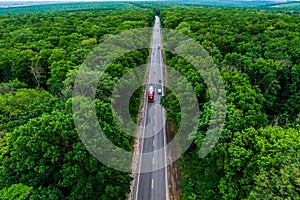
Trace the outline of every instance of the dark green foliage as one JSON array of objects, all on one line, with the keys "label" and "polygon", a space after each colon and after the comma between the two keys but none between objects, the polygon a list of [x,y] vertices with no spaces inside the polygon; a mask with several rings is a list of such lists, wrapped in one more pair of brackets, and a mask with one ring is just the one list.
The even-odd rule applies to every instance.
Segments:
[{"label": "dark green foliage", "polygon": [[[126,11],[121,10],[117,11],[109,11],[66,13],[28,14],[20,15],[0,15],[0,26],[3,27],[0,31],[0,82],[8,82],[17,78],[20,81],[25,83],[30,87],[41,87],[56,95],[60,95],[63,87],[62,82],[66,77],[66,74],[76,66],[80,65],[84,60],[90,51],[95,47],[110,34],[114,34],[128,29],[146,27],[152,24],[154,17],[151,10],[144,9],[143,15],[139,15],[140,11],[134,10],[130,14]],[[133,59],[126,55],[118,60],[123,67],[138,65],[142,62],[144,65],[144,59],[147,55],[145,50]]]},{"label": "dark green foliage", "polygon": [[139,88],[135,91],[134,92],[131,97],[130,100],[129,107],[130,105],[129,110],[132,120],[136,123],[137,123],[137,120],[139,112],[140,102],[140,98],[142,95],[142,87]]},{"label": "dark green foliage", "polygon": [[[196,72],[192,65],[180,57],[167,52],[166,55],[168,64],[185,76],[193,87],[199,102],[200,118],[198,132],[189,136],[195,139],[193,144],[188,151],[178,162],[183,176],[182,191],[182,199],[298,199],[300,194],[299,175],[299,125],[300,120],[299,97],[299,33],[300,27],[298,22],[300,18],[298,13],[280,13],[247,9],[211,8],[195,8],[191,7],[179,9],[160,9],[161,20],[164,27],[174,29],[195,39],[207,50],[220,70],[226,90],[227,106],[225,125],[218,142],[209,154],[203,158],[199,158],[199,150],[205,139],[211,114],[211,102],[204,82],[200,74]],[[162,103],[174,108],[166,114],[168,120],[177,122],[180,110],[176,109],[178,102],[171,100],[177,97],[170,98]]]},{"label": "dark green foliage", "polygon": [[[72,91],[77,71],[89,53],[100,43],[114,34],[130,29],[152,26],[154,21],[154,14],[160,15],[163,26],[187,35],[199,42],[214,60],[222,75],[227,95],[227,109],[225,125],[218,143],[206,157],[199,159],[199,150],[205,138],[211,114],[211,103],[209,93],[201,75],[182,57],[165,52],[167,64],[186,77],[193,88],[199,103],[200,120],[198,130],[189,137],[195,139],[189,150],[179,161],[183,179],[182,186],[182,199],[299,199],[300,189],[299,162],[300,104],[300,37],[299,14],[295,12],[279,12],[249,9],[238,9],[183,6],[179,7],[167,3],[158,8],[154,4],[145,2],[115,3],[92,3],[82,9],[80,4],[62,4],[58,11],[57,5],[26,8],[13,8],[11,12],[69,11],[37,14],[0,15],[0,193],[0,199],[125,199],[129,192],[130,178],[129,174],[114,170],[102,164],[89,153],[79,138],[73,123],[72,108]],[[126,134],[114,122],[111,105],[111,94],[118,80],[132,68],[146,63],[149,53],[148,48],[130,52],[120,57],[109,65],[97,86],[94,104],[100,125],[111,142],[128,151],[132,151],[134,138]],[[162,100],[162,104],[167,110],[167,119],[175,123],[175,132],[180,125],[181,113],[178,98],[166,87],[166,95]],[[131,95],[129,108],[132,119],[136,121],[142,93],[141,88]],[[178,81],[178,88],[183,83]]]},{"label": "dark green foliage", "polygon": [[[220,69],[227,69],[225,71],[236,70],[242,73],[246,73],[250,82],[253,86],[258,86],[266,101],[263,104],[263,112],[268,115],[268,119],[272,121],[275,119],[281,124],[285,124],[287,120],[292,123],[296,119],[297,115],[300,111],[296,101],[298,94],[298,81],[290,78],[295,76],[295,71],[299,63],[299,34],[300,28],[298,23],[299,15],[279,14],[272,12],[241,9],[199,8],[199,9],[190,7],[189,9],[161,10],[161,20],[164,26],[168,28],[173,28],[178,31],[184,33],[200,42],[212,57]],[[183,61],[175,60],[179,58],[174,58],[170,65],[182,72],[186,71],[190,68],[188,64]]]},{"label": "dark green foliage", "polygon": [[[106,200],[125,199],[130,190],[131,175],[107,167],[93,157],[80,140],[74,125],[72,111],[72,92],[77,71],[87,56],[99,43],[108,38],[110,34],[115,34],[129,29],[146,27],[152,24],[154,18],[153,9],[132,10],[130,14],[124,10],[111,11],[121,5],[128,7],[125,3],[115,4],[108,3],[106,11],[82,12],[12,15],[0,15],[0,124],[0,199],[58,200],[63,199],[102,199]],[[117,81],[130,69],[146,63],[148,58],[149,49],[137,50],[122,56],[109,66],[99,82],[96,93],[95,106],[99,122],[106,135],[114,144],[128,151],[132,151],[133,143],[133,138],[121,130],[114,122],[111,106],[111,94]],[[130,100],[130,114],[135,122],[139,111],[140,99],[142,91],[140,89],[135,92]],[[63,9],[79,9],[81,4],[69,7],[67,3]],[[91,4],[89,9],[94,10],[96,4]],[[15,9],[14,11],[25,11],[26,8]],[[46,8],[53,9],[58,7],[53,5]],[[41,6],[41,12],[46,7]],[[35,7],[31,7],[33,12]]]},{"label": "dark green foliage", "polygon": [[[131,9],[135,7],[133,6],[123,2],[118,3],[102,2],[78,2],[76,3],[64,3],[40,5],[22,6],[19,7],[3,8],[0,9],[0,14],[16,14],[35,13],[56,12],[72,12],[89,11],[114,10],[127,9]],[[36,19],[32,19],[32,23],[36,21]]]},{"label": "dark green foliage", "polygon": [[[74,128],[72,115],[61,111],[55,111],[49,114],[45,114],[38,118],[32,119],[26,124],[15,129],[13,132],[6,135],[7,147],[6,151],[2,155],[2,162],[5,168],[6,176],[13,182],[20,182],[25,184],[34,188],[31,198],[36,199],[59,199],[63,198],[96,199],[113,199],[122,197],[128,192],[128,188],[119,187],[119,185],[129,184],[130,179],[129,175],[122,174],[104,166],[91,155],[81,143]],[[7,157],[8,154],[12,156]]]}]

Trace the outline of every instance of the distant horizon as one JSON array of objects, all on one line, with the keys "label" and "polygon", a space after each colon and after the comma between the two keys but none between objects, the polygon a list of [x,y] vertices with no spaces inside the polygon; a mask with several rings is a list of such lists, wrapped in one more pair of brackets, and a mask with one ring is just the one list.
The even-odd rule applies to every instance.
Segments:
[{"label": "distant horizon", "polygon": [[98,3],[96,2],[102,3],[109,2],[113,3],[114,2],[170,2],[185,3],[189,4],[192,3],[200,5],[223,5],[225,4],[229,6],[239,6],[237,7],[246,6],[253,6],[271,4],[281,4],[293,2],[300,2],[300,0],[185,0],[187,1],[181,0],[0,0],[0,8],[5,9],[10,8],[23,7],[34,6],[64,3],[89,3],[93,2]]},{"label": "distant horizon", "polygon": [[[0,3],[5,2],[5,3],[22,2],[36,2],[40,3],[47,2],[105,2],[122,1],[163,1],[161,0],[11,0],[13,1],[7,0],[0,0]],[[228,2],[237,2],[241,1],[250,2],[260,2],[260,1],[264,2],[268,1],[269,2],[289,2],[300,1],[300,0],[215,0],[213,1]],[[204,2],[208,0],[206,0],[198,0],[198,2]],[[167,1],[173,1],[171,0],[164,0]],[[175,1],[177,0],[173,0]]]},{"label": "distant horizon", "polygon": [[[104,2],[120,1],[154,1],[156,0],[15,0],[11,1],[7,0],[0,0],[0,4],[2,2],[12,2],[10,3],[17,2],[42,2],[40,3],[45,2],[61,2],[59,1],[68,2],[72,2],[76,1],[83,2],[99,2],[106,1]],[[161,1],[162,0],[158,0],[156,1]]]}]

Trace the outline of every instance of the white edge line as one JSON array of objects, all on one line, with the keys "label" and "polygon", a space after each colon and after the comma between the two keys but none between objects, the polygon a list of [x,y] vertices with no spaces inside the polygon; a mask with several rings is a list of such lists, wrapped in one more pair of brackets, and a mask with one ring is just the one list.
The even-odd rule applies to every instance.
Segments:
[{"label": "white edge line", "polygon": [[[143,147],[144,136],[146,121],[146,112],[144,112],[144,119],[143,132],[142,137],[141,152],[140,159],[139,168],[137,184],[136,191],[136,197],[135,199],[137,200],[138,196],[139,181],[140,177],[141,167],[142,162],[141,164],[142,159]],[[146,101],[145,111],[147,111],[148,104]],[[154,34],[152,35],[151,44],[150,46],[152,50],[152,44],[153,36]],[[152,59],[151,53],[153,52],[150,52],[150,56]],[[149,75],[147,76],[150,76],[150,68],[149,71]],[[153,28],[153,33],[154,33],[154,29],[155,25]],[[147,90],[146,93],[147,95]]]},{"label": "white edge line", "polygon": [[[168,174],[167,165],[167,157],[166,153],[167,155],[166,148],[166,131],[164,127],[163,126],[164,143],[165,159],[166,166],[165,169],[165,177],[166,193],[166,199],[169,200],[169,196],[168,183],[167,172]],[[164,91],[163,86],[164,85],[163,78],[162,73],[163,75],[164,68],[162,55],[161,50],[162,52],[162,48],[161,47],[160,54],[160,59],[162,60],[161,64],[162,68],[161,72],[162,80],[162,95],[164,95]],[[164,118],[165,113],[163,108],[163,113],[162,117],[163,119],[163,123],[167,123],[165,121],[165,116]],[[161,44],[162,42],[162,37],[160,37],[161,39]],[[161,31],[159,33],[161,36]],[[161,45],[162,47],[162,44]]]},{"label": "white edge line", "polygon": [[[142,162],[143,148],[144,136],[146,121],[146,113],[145,111],[144,113],[144,120],[143,131],[142,135],[141,150],[140,157],[139,168],[137,184],[136,191],[136,197],[135,199],[137,200],[138,196],[139,181],[140,179],[141,166]],[[147,103],[146,101],[145,110],[146,111],[147,111]]]}]

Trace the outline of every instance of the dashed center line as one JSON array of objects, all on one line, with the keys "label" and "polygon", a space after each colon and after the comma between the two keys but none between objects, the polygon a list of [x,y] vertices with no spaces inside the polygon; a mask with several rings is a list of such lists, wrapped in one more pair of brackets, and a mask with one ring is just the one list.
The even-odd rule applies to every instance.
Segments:
[{"label": "dashed center line", "polygon": [[154,181],[152,178],[152,183],[151,186],[153,190],[153,185]]}]

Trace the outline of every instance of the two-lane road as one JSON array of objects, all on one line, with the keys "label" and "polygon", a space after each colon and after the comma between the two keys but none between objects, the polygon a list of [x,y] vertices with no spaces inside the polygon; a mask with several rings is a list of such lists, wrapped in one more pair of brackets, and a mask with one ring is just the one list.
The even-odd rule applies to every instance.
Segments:
[{"label": "two-lane road", "polygon": [[[140,172],[138,176],[136,200],[168,200],[167,168],[166,165],[166,153],[165,149],[162,151],[157,151],[166,145],[164,123],[165,125],[165,110],[160,105],[160,98],[163,93],[163,72],[162,45],[160,25],[160,20],[156,15],[155,19],[155,23],[153,31],[151,47],[151,56],[149,66],[148,86],[152,85],[154,87],[155,95],[154,94],[155,99],[153,103],[147,102],[145,113],[145,125],[143,130],[142,153],[150,153],[145,156],[141,156],[140,165]],[[158,89],[162,89],[162,94],[158,94]]]}]

